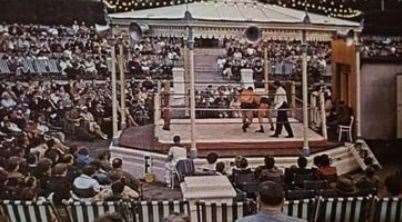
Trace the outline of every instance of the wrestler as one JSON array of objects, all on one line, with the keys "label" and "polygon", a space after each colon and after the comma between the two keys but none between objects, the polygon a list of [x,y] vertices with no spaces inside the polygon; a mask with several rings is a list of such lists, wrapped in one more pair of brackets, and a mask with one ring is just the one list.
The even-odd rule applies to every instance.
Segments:
[{"label": "wrestler", "polygon": [[[254,91],[252,87],[248,87],[250,88],[244,89],[242,90],[240,95],[241,109],[253,109],[257,108],[257,106],[255,102],[255,95]],[[242,117],[243,127],[242,125],[243,132],[247,132],[247,128],[252,124],[253,120],[253,116],[254,112],[251,110],[242,110]]]},{"label": "wrestler", "polygon": [[265,133],[264,132],[263,123],[263,119],[264,117],[268,118],[269,123],[271,127],[270,130],[273,131],[275,130],[274,125],[271,117],[270,116],[270,109],[269,111],[270,105],[270,101],[268,98],[264,97],[256,97],[256,103],[259,104],[258,109],[258,120],[260,127],[260,129],[255,132]]}]

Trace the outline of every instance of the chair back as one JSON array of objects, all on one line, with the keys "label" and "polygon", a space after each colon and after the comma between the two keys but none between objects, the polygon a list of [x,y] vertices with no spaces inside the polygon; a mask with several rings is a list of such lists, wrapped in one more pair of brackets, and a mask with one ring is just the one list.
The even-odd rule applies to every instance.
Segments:
[{"label": "chair back", "polygon": [[328,187],[328,181],[326,180],[306,180],[304,181],[303,182],[303,188],[306,189],[316,190],[325,189]]},{"label": "chair back", "polygon": [[194,164],[192,159],[180,159],[176,164],[176,170],[178,177],[179,181],[181,182],[183,181],[185,177],[194,175],[195,169]]},{"label": "chair back", "polygon": [[354,116],[351,116],[350,118],[350,122],[349,127],[352,128],[354,123]]},{"label": "chair back", "polygon": [[303,199],[314,198],[315,196],[315,190],[301,190],[295,189],[297,190],[288,190],[286,193],[286,199],[289,200],[296,200]]},{"label": "chair back", "polygon": [[235,186],[239,186],[242,184],[255,182],[254,175],[255,174],[251,171],[241,170],[233,170],[233,182]]}]

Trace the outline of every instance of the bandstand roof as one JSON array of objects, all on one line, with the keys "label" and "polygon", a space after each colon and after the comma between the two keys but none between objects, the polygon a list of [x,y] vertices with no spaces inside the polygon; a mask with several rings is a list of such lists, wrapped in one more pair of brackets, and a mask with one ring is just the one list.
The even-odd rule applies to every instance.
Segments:
[{"label": "bandstand roof", "polygon": [[[301,10],[292,9],[250,0],[218,0],[220,1],[197,2],[149,9],[119,13],[110,14],[111,19],[130,19],[153,20],[176,20],[183,19],[185,11],[187,10],[191,13],[193,20],[208,21],[237,22],[272,23],[282,23],[293,24],[302,23],[305,16],[305,12]],[[359,23],[342,19],[335,18],[312,13],[309,13],[310,21],[312,25],[336,26],[349,27],[360,27]]]}]

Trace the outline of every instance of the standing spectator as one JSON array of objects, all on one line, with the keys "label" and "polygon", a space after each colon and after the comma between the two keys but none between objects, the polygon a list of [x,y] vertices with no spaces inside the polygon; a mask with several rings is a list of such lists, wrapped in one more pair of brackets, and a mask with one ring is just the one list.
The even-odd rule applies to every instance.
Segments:
[{"label": "standing spectator", "polygon": [[174,142],[173,146],[169,149],[168,156],[168,163],[167,161],[166,166],[167,170],[171,173],[166,174],[165,177],[166,183],[169,185],[171,183],[171,179],[172,173],[175,168],[178,161],[183,159],[187,159],[187,152],[186,148],[182,147],[181,143],[181,139],[180,136],[176,135],[173,138],[173,142]]}]

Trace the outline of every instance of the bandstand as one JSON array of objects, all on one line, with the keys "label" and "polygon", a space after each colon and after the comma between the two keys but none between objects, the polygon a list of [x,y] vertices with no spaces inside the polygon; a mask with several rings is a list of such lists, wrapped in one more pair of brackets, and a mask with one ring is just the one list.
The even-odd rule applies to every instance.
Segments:
[{"label": "bandstand", "polygon": [[[228,168],[236,155],[247,156],[252,167],[263,164],[263,155],[270,154],[274,156],[279,167],[288,167],[295,164],[298,156],[306,154],[311,165],[314,156],[325,153],[331,157],[340,174],[348,173],[359,168],[359,163],[347,144],[330,142],[327,135],[323,92],[316,95],[309,95],[307,89],[307,65],[306,53],[299,59],[303,65],[303,82],[284,81],[291,106],[289,110],[291,125],[295,132],[295,138],[269,138],[269,132],[262,134],[253,133],[256,128],[252,128],[246,133],[241,132],[241,118],[214,119],[210,118],[196,119],[196,111],[204,111],[195,107],[195,92],[198,87],[209,85],[230,84],[234,86],[244,86],[250,82],[245,81],[228,83],[199,78],[194,70],[198,68],[196,59],[205,55],[222,55],[222,48],[194,48],[190,47],[183,48],[184,66],[173,69],[172,88],[170,92],[170,107],[163,107],[161,100],[162,83],[158,84],[158,90],[154,96],[154,124],[142,127],[124,129],[119,131],[110,147],[113,156],[122,158],[128,170],[138,177],[143,177],[147,171],[155,174],[157,179],[162,181],[166,173],[165,169],[166,155],[173,142],[173,135],[181,135],[183,144],[191,151],[196,151],[195,164],[199,166],[206,164],[205,156],[211,152],[217,152]],[[359,80],[359,54],[357,37],[362,28],[359,23],[253,1],[243,0],[196,2],[186,4],[113,14],[109,15],[114,33],[128,33],[133,22],[141,27],[144,36],[181,38],[188,40],[212,39],[219,41],[226,39],[243,39],[245,30],[252,25],[261,29],[261,41],[275,40],[284,41],[299,41],[304,44],[313,41],[332,42],[333,51],[332,66],[332,77],[344,72],[338,70],[342,65],[349,66],[349,72],[333,80],[334,100],[344,100],[353,110],[356,116],[354,132],[356,138],[360,137],[360,96]],[[272,95],[270,88],[272,81],[268,63],[265,56],[263,88],[256,88],[256,92],[262,95]],[[163,120],[161,113],[167,108],[172,115],[170,130],[162,130]],[[343,38],[334,40],[334,36],[345,36],[347,32],[354,33],[354,42],[349,46]],[[297,96],[296,88],[303,92]],[[346,87],[342,82],[348,82]],[[348,91],[347,97],[343,92]]]}]

